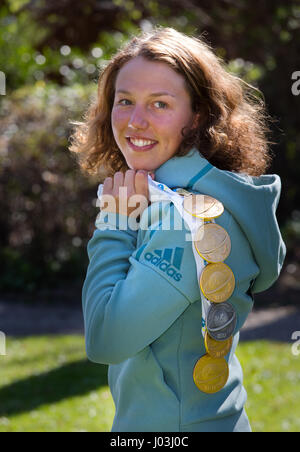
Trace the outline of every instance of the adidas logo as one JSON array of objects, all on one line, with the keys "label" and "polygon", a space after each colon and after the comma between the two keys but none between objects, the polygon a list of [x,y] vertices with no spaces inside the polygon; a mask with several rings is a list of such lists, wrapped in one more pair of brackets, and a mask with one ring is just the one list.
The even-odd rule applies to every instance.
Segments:
[{"label": "adidas logo", "polygon": [[176,270],[180,270],[183,256],[184,248],[177,247],[173,249],[167,248],[163,250],[154,250],[153,254],[152,252],[147,252],[144,257],[149,262],[153,265],[157,267],[171,277],[178,282],[182,279],[182,274]]}]

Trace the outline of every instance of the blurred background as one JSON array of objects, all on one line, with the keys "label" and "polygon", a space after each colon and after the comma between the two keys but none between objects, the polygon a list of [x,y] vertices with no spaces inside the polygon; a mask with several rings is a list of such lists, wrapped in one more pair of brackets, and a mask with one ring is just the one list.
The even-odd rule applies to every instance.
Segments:
[{"label": "blurred background", "polygon": [[[272,123],[274,161],[268,172],[280,174],[282,182],[282,192],[277,215],[282,234],[287,246],[287,256],[280,278],[273,287],[255,298],[255,310],[262,314],[252,319],[242,338],[240,358],[246,367],[245,378],[249,395],[249,409],[254,430],[299,431],[300,372],[298,348],[291,349],[291,342],[297,340],[300,327],[298,306],[300,285],[300,9],[300,0],[262,0],[254,3],[246,0],[87,0],[0,0],[0,315],[0,330],[6,333],[6,356],[0,356],[0,431],[22,431],[110,430],[114,410],[106,379],[106,367],[86,362],[81,328],[73,326],[81,322],[81,290],[88,262],[86,245],[93,232],[97,213],[96,200],[98,181],[82,175],[74,157],[68,150],[72,121],[80,120],[96,93],[99,71],[120,45],[141,30],[149,30],[156,25],[168,26],[194,36],[202,34],[226,62],[229,69],[263,91],[269,114],[276,120]],[[284,357],[279,375],[277,356]],[[70,378],[77,378],[76,386],[69,385]],[[87,421],[82,421],[82,414],[88,412]],[[279,323],[284,318],[295,323]],[[279,398],[274,398],[274,384]]]}]

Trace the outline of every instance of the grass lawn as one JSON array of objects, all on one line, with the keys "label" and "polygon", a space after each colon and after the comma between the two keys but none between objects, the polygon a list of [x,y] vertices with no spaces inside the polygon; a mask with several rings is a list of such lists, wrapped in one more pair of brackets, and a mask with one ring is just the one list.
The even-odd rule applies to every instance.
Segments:
[{"label": "grass lawn", "polygon": [[[84,337],[76,335],[43,336],[24,338],[8,338],[6,346],[7,356],[0,356],[0,432],[71,432],[86,431],[91,432],[110,431],[114,414],[114,406],[107,383],[107,367],[88,362],[85,356]],[[293,356],[290,344],[272,343],[263,340],[239,344],[237,354],[244,370],[244,382],[248,395],[246,409],[254,432],[300,432],[300,356]]]}]

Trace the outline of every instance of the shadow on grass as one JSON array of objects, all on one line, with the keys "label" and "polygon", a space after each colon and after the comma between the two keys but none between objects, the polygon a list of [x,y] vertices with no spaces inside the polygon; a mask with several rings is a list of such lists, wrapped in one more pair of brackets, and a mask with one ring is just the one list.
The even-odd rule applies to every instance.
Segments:
[{"label": "shadow on grass", "polygon": [[264,322],[261,324],[251,326],[241,330],[240,333],[240,341],[244,341],[265,340],[283,342],[287,343],[291,343],[295,340],[292,337],[293,333],[300,330],[300,310],[299,308],[283,316],[284,317],[275,318],[270,321]]},{"label": "shadow on grass", "polygon": [[55,403],[67,398],[80,396],[107,385],[107,366],[93,363],[87,360],[78,360],[64,365],[51,371],[32,376],[3,387],[0,390],[0,417],[6,417],[19,414],[37,409],[40,406]]}]

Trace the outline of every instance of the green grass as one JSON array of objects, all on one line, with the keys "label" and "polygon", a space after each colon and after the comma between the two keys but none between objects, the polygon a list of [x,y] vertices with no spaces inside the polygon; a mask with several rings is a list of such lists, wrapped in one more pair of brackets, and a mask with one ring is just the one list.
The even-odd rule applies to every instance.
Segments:
[{"label": "green grass", "polygon": [[[71,335],[73,336],[43,336],[18,339],[11,338],[7,339],[6,356],[0,356],[0,432],[47,432],[110,431],[114,414],[114,406],[107,383],[107,367],[88,362],[85,355],[83,336]],[[291,432],[300,431],[300,357],[292,354],[290,344],[272,343],[265,341],[239,343],[237,354],[244,371],[244,382],[248,395],[246,409],[254,432]]]},{"label": "green grass", "polygon": [[47,336],[31,337],[23,339],[7,339],[6,356],[0,356],[1,375],[0,388],[0,432],[49,432],[110,431],[114,414],[114,406],[107,383],[107,367],[89,362],[86,358],[85,353],[84,338],[80,336]]},{"label": "green grass", "polygon": [[251,425],[254,432],[300,432],[300,355],[296,356],[292,354],[292,344],[287,344],[264,341],[255,341],[253,342],[239,344],[237,351],[237,355],[243,368],[244,374],[244,384],[248,394],[248,398],[246,408]]}]

